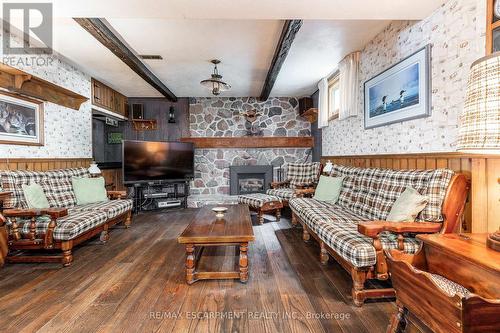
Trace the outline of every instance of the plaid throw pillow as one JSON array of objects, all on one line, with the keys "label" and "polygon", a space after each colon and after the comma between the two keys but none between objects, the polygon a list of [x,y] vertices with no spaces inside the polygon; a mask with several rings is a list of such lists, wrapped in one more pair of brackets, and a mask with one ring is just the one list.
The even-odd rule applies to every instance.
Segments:
[{"label": "plaid throw pillow", "polygon": [[57,176],[45,179],[41,184],[42,188],[43,188],[50,206],[51,207],[68,208],[76,206],[76,198],[73,190],[71,181],[66,178],[58,178]]},{"label": "plaid throw pillow", "polygon": [[287,176],[286,180],[290,182],[290,186],[293,188],[300,184],[311,184],[315,182],[319,178],[320,162],[314,162],[312,163],[288,163],[287,168]]},{"label": "plaid throw pillow", "polygon": [[51,207],[68,208],[76,206],[76,199],[72,184],[72,177],[88,177],[89,175],[88,170],[84,168],[71,168],[67,169],[55,170],[47,173],[47,177],[41,184]]}]

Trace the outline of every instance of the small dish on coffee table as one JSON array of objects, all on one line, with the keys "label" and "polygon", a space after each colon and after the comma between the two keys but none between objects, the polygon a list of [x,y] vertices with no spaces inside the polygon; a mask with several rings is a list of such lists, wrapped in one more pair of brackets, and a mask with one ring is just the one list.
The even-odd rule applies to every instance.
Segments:
[{"label": "small dish on coffee table", "polygon": [[224,218],[224,215],[227,210],[227,207],[217,206],[219,207],[216,207],[212,208],[212,212],[213,210],[216,214],[216,218],[218,219],[220,219]]}]

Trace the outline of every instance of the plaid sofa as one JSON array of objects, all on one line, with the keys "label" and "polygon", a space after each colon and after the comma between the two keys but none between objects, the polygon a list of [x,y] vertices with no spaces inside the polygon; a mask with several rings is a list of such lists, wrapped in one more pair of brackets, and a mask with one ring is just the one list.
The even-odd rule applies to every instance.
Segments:
[{"label": "plaid sofa", "polygon": [[320,166],[321,166],[319,162],[305,163],[297,163],[293,162],[287,164],[285,179],[289,186],[284,187],[269,189],[265,192],[269,195],[276,196],[283,200],[289,201],[292,198],[296,197],[295,190],[297,188],[301,185],[306,185],[310,186],[315,184],[319,178],[320,170]]},{"label": "plaid sofa", "polygon": [[[409,170],[369,169],[334,165],[330,175],[344,177],[339,199],[335,204],[319,201],[312,198],[294,198],[289,201],[289,206],[299,219],[325,243],[341,257],[356,267],[366,267],[373,266],[376,262],[376,253],[372,239],[361,234],[357,230],[357,225],[361,222],[377,220],[385,220],[394,202],[407,187],[411,186],[420,193],[429,197],[429,202],[425,208],[417,217],[417,221],[440,222],[444,220],[441,211],[443,200],[454,171],[444,169],[430,170]],[[380,238],[383,249],[392,249],[398,247],[396,235],[385,233]],[[415,253],[419,247],[419,243],[414,237],[404,237],[404,250],[408,253]]]},{"label": "plaid sofa", "polygon": [[[132,209],[132,200],[126,199],[115,200],[78,206],[71,182],[72,177],[89,177],[88,169],[83,168],[71,168],[43,172],[18,170],[14,171],[0,171],[0,180],[4,191],[11,191],[12,195],[4,203],[4,207],[27,209],[28,205],[24,196],[22,188],[23,184],[37,183],[41,185],[51,208],[68,208],[68,215],[57,219],[54,231],[54,239],[64,241],[76,238],[87,231],[103,224],[109,220]],[[43,216],[36,219],[36,231],[38,235],[45,234],[50,220]],[[28,221],[18,220],[21,225],[21,232],[27,236],[31,230]]]}]

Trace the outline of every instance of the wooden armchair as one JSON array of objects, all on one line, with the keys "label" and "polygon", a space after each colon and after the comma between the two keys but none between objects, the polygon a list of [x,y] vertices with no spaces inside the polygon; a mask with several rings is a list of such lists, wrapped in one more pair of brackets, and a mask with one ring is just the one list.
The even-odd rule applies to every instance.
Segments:
[{"label": "wooden armchair", "polygon": [[322,167],[319,162],[313,162],[311,163],[289,163],[287,166],[286,177],[285,181],[271,183],[271,189],[268,190],[267,194],[278,196],[283,202],[286,205],[289,199],[293,197],[299,197],[310,196],[314,194],[314,190],[318,182]]}]

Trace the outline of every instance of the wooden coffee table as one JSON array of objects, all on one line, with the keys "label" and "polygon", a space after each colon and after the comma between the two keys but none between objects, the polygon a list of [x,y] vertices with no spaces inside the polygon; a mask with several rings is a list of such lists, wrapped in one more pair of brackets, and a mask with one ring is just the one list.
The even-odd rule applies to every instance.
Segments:
[{"label": "wooden coffee table", "polygon": [[[178,242],[186,245],[186,280],[189,285],[199,280],[210,279],[240,279],[241,282],[247,282],[248,278],[248,242],[255,240],[253,232],[249,209],[247,205],[222,205],[228,208],[223,219],[217,220],[214,213],[211,209],[215,206],[205,206],[198,210],[193,210],[192,221],[178,238]],[[239,246],[239,270],[226,272],[204,272],[197,271],[196,264],[203,251],[205,246]]]}]

